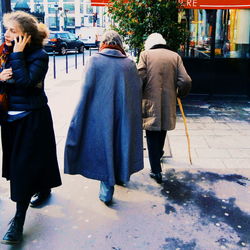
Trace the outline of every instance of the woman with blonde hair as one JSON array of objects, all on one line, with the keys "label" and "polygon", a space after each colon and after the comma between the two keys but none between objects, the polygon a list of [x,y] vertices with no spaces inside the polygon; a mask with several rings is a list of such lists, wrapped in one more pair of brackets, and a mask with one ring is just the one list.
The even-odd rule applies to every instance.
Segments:
[{"label": "woman with blonde hair", "polygon": [[50,192],[50,188],[61,185],[61,181],[56,154],[56,146],[51,113],[47,103],[48,100],[44,91],[44,81],[48,68],[48,56],[43,49],[43,44],[48,36],[48,32],[47,27],[43,24],[39,24],[36,18],[30,14],[20,11],[5,14],[3,18],[4,25],[6,29],[5,36],[5,41],[0,47],[0,88],[5,88],[8,96],[8,109],[6,119],[1,125],[2,148],[3,152],[2,173],[3,177],[10,181],[11,198],[16,204],[16,213],[10,224],[8,231],[3,238],[2,243],[7,244],[15,244],[20,242],[22,238],[23,227],[26,214],[32,195],[38,193],[38,198],[46,198]]}]

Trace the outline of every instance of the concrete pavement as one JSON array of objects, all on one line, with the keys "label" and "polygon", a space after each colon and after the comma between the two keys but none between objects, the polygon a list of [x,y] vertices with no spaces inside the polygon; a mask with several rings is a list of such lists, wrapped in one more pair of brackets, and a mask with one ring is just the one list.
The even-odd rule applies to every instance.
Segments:
[{"label": "concrete pavement", "polygon": [[[24,239],[21,245],[14,247],[0,245],[0,249],[23,249],[31,250],[35,249],[62,250],[74,249],[129,250],[136,249],[153,250],[160,249],[173,250],[250,249],[250,170],[250,125],[249,121],[250,106],[249,99],[243,98],[217,98],[209,99],[204,96],[191,96],[183,102],[187,117],[190,136],[193,162],[192,167],[188,161],[187,146],[184,127],[181,116],[178,111],[177,125],[175,130],[168,132],[168,139],[165,145],[165,155],[163,160],[164,182],[161,186],[147,176],[150,170],[146,150],[145,151],[145,167],[143,171],[133,175],[127,187],[116,186],[113,207],[107,207],[98,200],[99,183],[79,176],[69,176],[63,174],[63,153],[67,129],[81,89],[81,81],[82,69],[75,70],[71,69],[68,76],[62,71],[55,80],[49,72],[46,83],[46,90],[53,116],[56,136],[58,155],[63,181],[63,185],[53,190],[52,197],[44,207],[37,209],[29,209],[24,230]],[[0,236],[6,232],[8,222],[13,215],[15,208],[13,203],[9,199],[9,183],[0,178]]]}]

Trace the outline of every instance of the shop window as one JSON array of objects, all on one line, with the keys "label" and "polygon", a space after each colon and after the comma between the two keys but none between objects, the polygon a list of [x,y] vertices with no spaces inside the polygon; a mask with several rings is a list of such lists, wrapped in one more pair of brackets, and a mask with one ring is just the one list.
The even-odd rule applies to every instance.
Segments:
[{"label": "shop window", "polygon": [[[199,9],[195,9],[193,10],[189,10],[189,31],[190,35],[189,39],[189,43],[185,48],[187,52],[185,55],[187,56],[203,58],[210,58],[211,54],[211,48],[214,49],[214,56],[218,58],[250,58],[250,9],[211,10]],[[213,27],[215,27],[215,37],[213,46],[212,47],[212,37]]]},{"label": "shop window", "polygon": [[217,57],[232,58],[250,58],[250,9],[237,9],[235,10],[218,10],[217,13],[216,31],[215,44],[215,54]]},{"label": "shop window", "polygon": [[210,57],[211,49],[212,22],[213,20],[212,12],[207,10],[201,9],[197,9],[193,10],[190,10],[190,17],[189,32],[190,30],[189,46],[190,50],[189,51],[189,55],[193,57],[208,58]]}]

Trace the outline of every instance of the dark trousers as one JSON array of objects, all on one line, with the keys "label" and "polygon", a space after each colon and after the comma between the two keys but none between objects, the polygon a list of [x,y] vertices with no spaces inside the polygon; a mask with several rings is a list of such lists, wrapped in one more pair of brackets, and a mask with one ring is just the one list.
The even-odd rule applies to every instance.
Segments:
[{"label": "dark trousers", "polygon": [[148,148],[149,159],[151,167],[151,171],[154,173],[158,173],[162,172],[161,164],[160,160],[163,155],[163,149],[165,141],[167,131],[150,131],[146,130],[146,136]]}]

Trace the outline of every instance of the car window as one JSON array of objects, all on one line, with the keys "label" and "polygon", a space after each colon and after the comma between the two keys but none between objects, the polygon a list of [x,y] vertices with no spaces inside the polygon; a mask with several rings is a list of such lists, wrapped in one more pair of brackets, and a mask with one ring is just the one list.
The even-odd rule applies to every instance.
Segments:
[{"label": "car window", "polygon": [[56,38],[56,34],[51,33],[49,36],[49,40],[50,39]]},{"label": "car window", "polygon": [[68,39],[69,37],[70,36],[66,33],[60,33],[58,34],[60,38],[64,39]]},{"label": "car window", "polygon": [[70,33],[68,34],[70,38],[71,39],[75,40],[76,38],[76,36],[74,34]]}]

